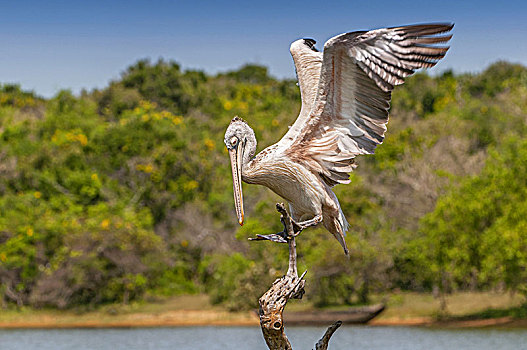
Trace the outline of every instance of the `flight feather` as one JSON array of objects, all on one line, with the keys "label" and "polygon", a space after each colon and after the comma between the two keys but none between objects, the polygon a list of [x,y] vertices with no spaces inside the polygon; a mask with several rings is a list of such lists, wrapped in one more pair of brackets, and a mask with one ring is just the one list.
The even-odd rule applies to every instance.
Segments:
[{"label": "flight feather", "polygon": [[440,35],[452,30],[453,24],[425,24],[346,33],[332,38],[325,43],[323,54],[313,51],[311,42],[298,40],[291,45],[291,51],[296,67],[302,98],[302,108],[298,119],[280,142],[287,145],[286,153],[291,159],[300,161],[319,173],[324,181],[331,186],[341,183],[349,183],[349,173],[354,167],[354,157],[361,154],[372,154],[378,144],[382,143],[386,129],[392,91],[395,86],[404,83],[404,79],[419,69],[433,67],[446,53],[449,47],[437,45],[450,41],[451,35]]}]

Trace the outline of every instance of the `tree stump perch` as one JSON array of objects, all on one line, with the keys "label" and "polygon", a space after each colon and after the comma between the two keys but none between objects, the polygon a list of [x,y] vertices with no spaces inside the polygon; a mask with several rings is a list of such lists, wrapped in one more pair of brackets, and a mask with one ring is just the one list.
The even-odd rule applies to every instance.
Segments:
[{"label": "tree stump perch", "polygon": [[[284,226],[284,230],[280,233],[267,235],[259,235],[249,240],[267,240],[278,243],[288,243],[289,249],[289,266],[286,275],[274,281],[272,285],[267,292],[265,292],[259,300],[259,315],[262,332],[268,347],[272,350],[293,350],[284,330],[283,312],[288,300],[292,298],[301,299],[304,293],[305,280],[303,278],[307,271],[306,271],[299,277],[298,275],[296,257],[297,258],[295,237],[305,228],[316,224],[316,221],[306,227],[298,224],[293,221],[282,204],[277,204],[276,209],[281,215],[281,221]],[[327,349],[329,341],[334,332],[339,328],[342,322],[338,321],[329,327],[324,335],[316,345],[316,350],[323,350]]]}]

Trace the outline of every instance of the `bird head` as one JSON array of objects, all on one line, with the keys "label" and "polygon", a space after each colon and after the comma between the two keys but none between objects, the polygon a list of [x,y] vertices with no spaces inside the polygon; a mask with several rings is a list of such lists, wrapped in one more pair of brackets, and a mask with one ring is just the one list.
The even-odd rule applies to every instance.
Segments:
[{"label": "bird head", "polygon": [[243,201],[241,178],[242,178],[242,167],[254,154],[253,146],[246,154],[246,145],[254,139],[254,150],[255,148],[255,137],[253,131],[244,120],[238,117],[234,117],[231,121],[225,133],[224,142],[228,150],[230,158],[233,180],[234,201],[239,224],[243,225],[244,220]]}]

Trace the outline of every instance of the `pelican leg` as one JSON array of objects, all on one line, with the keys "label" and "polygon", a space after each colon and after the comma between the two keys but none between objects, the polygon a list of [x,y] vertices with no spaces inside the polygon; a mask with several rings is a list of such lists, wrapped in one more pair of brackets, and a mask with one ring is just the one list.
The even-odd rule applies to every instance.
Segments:
[{"label": "pelican leg", "polygon": [[293,238],[299,235],[301,231],[308,227],[314,226],[322,221],[322,215],[317,215],[311,219],[299,222],[295,222],[287,212],[283,204],[279,203],[276,206],[278,212],[282,214],[281,221],[284,226],[284,230],[275,234],[264,235],[258,234],[254,237],[248,239],[251,241],[267,240],[272,241],[278,243],[288,243]]},{"label": "pelican leg", "polygon": [[276,206],[277,211],[281,214],[281,221],[284,226],[284,230],[275,234],[271,234],[267,235],[258,234],[253,238],[249,238],[250,241],[268,240],[273,242],[280,243],[289,243],[291,237],[296,237],[295,232],[292,225],[293,221],[287,212],[285,208],[282,203],[277,203]]}]

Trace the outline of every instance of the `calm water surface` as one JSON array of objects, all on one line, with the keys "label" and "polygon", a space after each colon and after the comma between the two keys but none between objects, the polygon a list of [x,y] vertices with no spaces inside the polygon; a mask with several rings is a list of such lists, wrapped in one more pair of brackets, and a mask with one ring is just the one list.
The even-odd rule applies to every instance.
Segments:
[{"label": "calm water surface", "polygon": [[[186,328],[106,329],[33,330],[0,330],[0,350],[61,350],[65,349],[84,350],[119,350],[176,349],[180,350],[239,349],[267,349],[259,328],[245,327],[190,327]],[[335,334],[330,343],[330,349],[408,350],[419,349],[431,350],[440,349],[456,350],[461,349],[493,350],[502,349],[527,349],[527,329],[471,329],[467,330],[435,329],[404,327],[393,327],[343,326]],[[287,333],[294,349],[311,349],[326,329],[319,327],[287,327]]]}]

